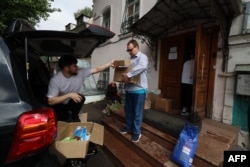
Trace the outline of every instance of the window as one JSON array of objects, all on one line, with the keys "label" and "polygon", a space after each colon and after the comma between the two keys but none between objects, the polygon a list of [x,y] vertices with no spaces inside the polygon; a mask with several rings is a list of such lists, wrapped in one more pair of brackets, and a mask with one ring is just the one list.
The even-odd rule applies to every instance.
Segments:
[{"label": "window", "polygon": [[134,23],[138,20],[139,20],[140,1],[138,0],[126,0],[126,3],[124,15],[122,22],[121,29],[121,33],[126,33],[128,32],[128,28]]},{"label": "window", "polygon": [[111,11],[110,7],[109,7],[105,9],[103,13],[103,19],[102,26],[110,30],[110,17],[111,13],[110,15]]},{"label": "window", "polygon": [[127,10],[126,14],[129,21],[130,19],[132,22],[133,23],[139,19],[139,1],[137,0],[128,0],[127,5]]},{"label": "window", "polygon": [[100,73],[97,83],[97,88],[100,90],[106,90],[109,83],[109,75],[110,71],[109,68],[101,72]]},{"label": "window", "polygon": [[[85,79],[81,89],[81,92],[84,92],[84,95],[87,96],[95,95],[99,95],[104,93],[104,91],[99,90],[96,84],[96,82],[93,75],[91,75]],[[84,58],[82,59],[78,59],[78,61],[77,65],[81,68],[90,68],[90,60],[88,59],[84,59]]]},{"label": "window", "polygon": [[246,2],[245,5],[244,19],[243,24],[243,29],[242,33],[245,34],[249,34],[250,32],[250,19],[249,15],[250,9],[250,2]]}]

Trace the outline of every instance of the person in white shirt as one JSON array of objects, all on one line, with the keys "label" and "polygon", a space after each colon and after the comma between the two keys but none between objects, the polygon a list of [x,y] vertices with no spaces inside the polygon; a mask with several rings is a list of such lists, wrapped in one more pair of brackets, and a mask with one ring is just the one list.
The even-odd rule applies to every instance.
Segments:
[{"label": "person in white shirt", "polygon": [[182,83],[182,100],[181,98],[182,108],[181,115],[187,115],[191,112],[193,88],[193,84],[194,68],[194,62],[193,55],[191,55],[191,59],[187,60],[184,64],[183,67],[181,83]]}]

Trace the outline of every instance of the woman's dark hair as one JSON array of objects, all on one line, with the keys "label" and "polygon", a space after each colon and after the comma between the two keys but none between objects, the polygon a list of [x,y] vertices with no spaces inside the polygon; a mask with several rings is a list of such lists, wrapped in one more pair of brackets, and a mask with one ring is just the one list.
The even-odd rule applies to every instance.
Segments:
[{"label": "woman's dark hair", "polygon": [[61,70],[66,66],[69,66],[73,64],[77,64],[77,59],[75,57],[67,55],[63,56],[59,59],[58,64]]}]

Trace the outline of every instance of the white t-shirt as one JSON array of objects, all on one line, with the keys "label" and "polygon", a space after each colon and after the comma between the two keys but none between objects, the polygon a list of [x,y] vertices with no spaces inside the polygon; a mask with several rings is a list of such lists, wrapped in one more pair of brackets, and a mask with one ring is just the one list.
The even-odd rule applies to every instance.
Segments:
[{"label": "white t-shirt", "polygon": [[[83,92],[81,92],[84,80],[86,78],[92,74],[90,68],[81,68],[80,70],[79,68],[77,75],[75,75],[69,78],[65,78],[62,73],[61,71],[60,71],[52,77],[49,83],[47,97],[50,98],[63,95],[68,93],[75,92],[82,93],[83,95]],[[63,102],[66,103],[70,100],[69,99],[65,101]]]},{"label": "white t-shirt", "polygon": [[194,67],[194,59],[190,60],[189,60],[184,63],[182,74],[182,83],[189,84],[193,84]]}]

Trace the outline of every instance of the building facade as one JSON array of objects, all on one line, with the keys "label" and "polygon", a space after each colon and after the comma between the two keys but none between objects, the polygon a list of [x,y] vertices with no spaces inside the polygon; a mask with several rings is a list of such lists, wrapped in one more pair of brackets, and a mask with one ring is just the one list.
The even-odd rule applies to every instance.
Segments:
[{"label": "building facade", "polygon": [[[247,84],[250,73],[250,65],[249,36],[250,21],[248,22],[249,5],[248,1],[234,0],[220,0],[216,1],[212,0],[207,1],[199,0],[185,0],[178,2],[167,0],[154,0],[150,1],[142,0],[93,0],[93,13],[94,11],[93,23],[108,28],[116,34],[113,38],[95,50],[91,57],[91,65],[94,66],[104,63],[112,59],[126,59],[130,57],[126,51],[127,41],[133,38],[139,41],[140,45],[140,50],[148,56],[150,62],[148,70],[149,86],[149,90],[160,89],[164,98],[171,98],[173,101],[173,109],[177,110],[181,110],[181,75],[183,64],[192,53],[195,61],[194,79],[192,99],[192,110],[199,113],[200,117],[212,119],[228,124],[239,126],[241,129],[239,136],[239,145],[244,149],[250,149],[249,142],[249,107],[250,103],[249,98],[248,89],[250,85]],[[110,69],[107,73],[109,82],[112,81],[114,70]],[[102,77],[100,75],[94,75],[97,82]]]}]

